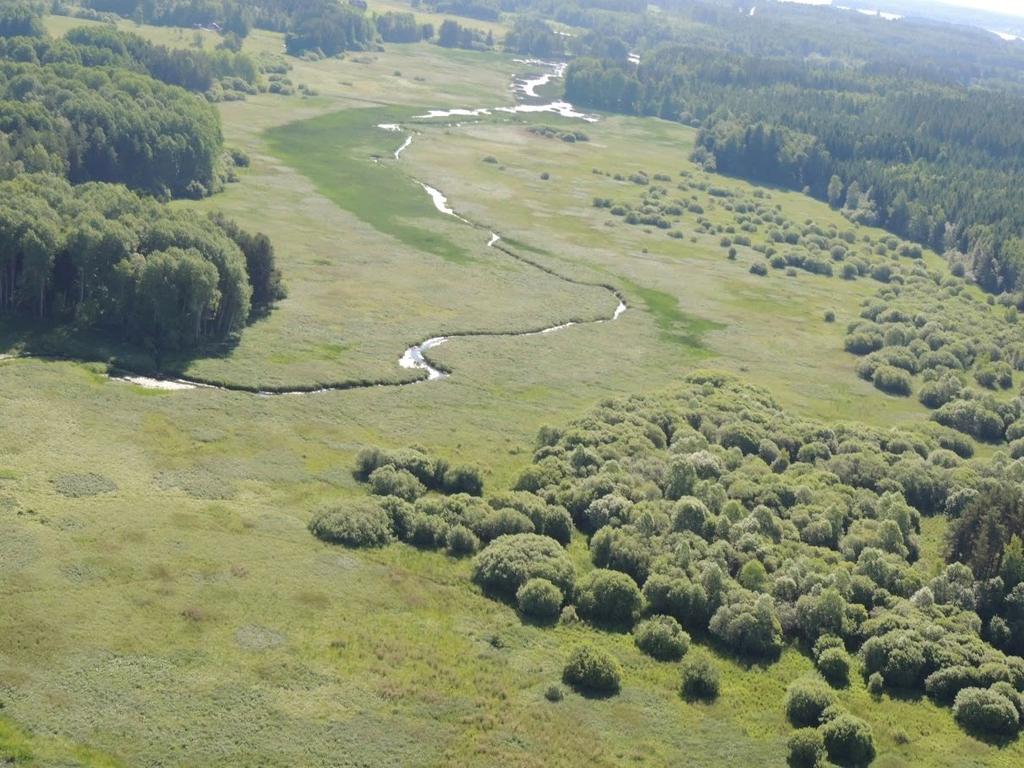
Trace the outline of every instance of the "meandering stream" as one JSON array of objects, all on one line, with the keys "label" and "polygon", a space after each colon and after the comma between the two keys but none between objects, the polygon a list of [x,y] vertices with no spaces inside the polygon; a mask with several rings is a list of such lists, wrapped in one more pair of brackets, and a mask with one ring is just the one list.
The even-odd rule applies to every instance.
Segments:
[{"label": "meandering stream", "polygon": [[[588,321],[570,321],[529,331],[459,332],[429,338],[407,348],[397,362],[401,368],[426,371],[426,377],[410,381],[348,382],[320,387],[303,387],[268,390],[236,385],[215,384],[191,377],[157,378],[133,374],[111,375],[110,379],[152,389],[179,391],[204,388],[242,392],[263,396],[277,396],[311,394],[349,389],[379,387],[406,386],[447,378],[451,372],[430,361],[426,353],[454,338],[508,338],[547,335],[578,325],[592,325],[616,321],[628,308],[623,295],[613,286],[571,278],[526,257],[501,244],[501,236],[458,214],[450,205],[446,196],[439,190],[421,181],[413,179],[429,196],[438,212],[454,218],[470,227],[488,232],[487,247],[498,250],[507,256],[567,283],[602,288],[617,300],[617,305],[610,317]],[[538,98],[536,88],[564,75],[565,64],[530,60],[516,60],[521,63],[546,67],[551,71],[535,76],[514,78],[512,90],[529,98]],[[519,104],[514,107],[495,107],[492,111],[507,112],[555,112],[564,116],[593,122],[598,118],[578,112],[568,102],[557,101],[544,104]],[[485,108],[433,110],[416,118],[489,115],[492,110]],[[413,132],[408,132],[403,142],[393,153],[394,160],[400,160],[402,153],[413,143]],[[380,129],[395,133],[406,133],[401,125],[393,123],[377,124]],[[0,360],[15,357],[32,357],[28,355],[0,355]]]},{"label": "meandering stream", "polygon": [[564,77],[566,66],[565,62],[549,62],[536,59],[516,59],[515,62],[543,68],[548,70],[537,75],[515,76],[510,87],[520,102],[510,107],[506,106],[442,109],[432,109],[423,114],[413,117],[418,120],[426,120],[438,118],[487,116],[497,113],[554,113],[566,118],[583,120],[587,122],[597,122],[599,117],[578,111],[571,103],[561,100],[545,102],[536,89],[555,79],[560,79]]}]

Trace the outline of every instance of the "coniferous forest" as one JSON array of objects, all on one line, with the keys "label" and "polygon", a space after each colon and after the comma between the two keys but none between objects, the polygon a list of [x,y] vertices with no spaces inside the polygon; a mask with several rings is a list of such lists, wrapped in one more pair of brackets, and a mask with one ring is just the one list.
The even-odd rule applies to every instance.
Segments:
[{"label": "coniferous forest", "polygon": [[807,11],[769,8],[757,17],[715,11],[710,4],[691,3],[689,13],[711,25],[710,40],[685,31],[654,44],[634,67],[624,58],[583,58],[571,64],[565,88],[569,98],[587,106],[632,114],[655,115],[701,127],[695,158],[706,166],[728,174],[805,191],[847,213],[853,220],[882,227],[967,263],[981,286],[994,293],[1016,290],[1024,265],[1024,199],[1019,193],[1024,101],[1019,67],[1024,57],[1018,46],[977,45],[983,31],[903,23],[893,37],[857,29],[857,18],[829,38],[808,22]]}]

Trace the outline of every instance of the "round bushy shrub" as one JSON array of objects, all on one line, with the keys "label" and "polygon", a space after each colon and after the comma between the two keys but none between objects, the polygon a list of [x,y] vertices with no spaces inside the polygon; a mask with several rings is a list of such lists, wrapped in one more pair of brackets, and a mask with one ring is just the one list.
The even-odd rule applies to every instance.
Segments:
[{"label": "round bushy shrub", "polygon": [[711,701],[718,697],[720,690],[720,678],[718,670],[705,656],[687,658],[681,666],[681,694],[685,699],[692,701],[696,700]]},{"label": "round bushy shrub", "polygon": [[379,505],[389,517],[393,533],[400,540],[406,540],[411,519],[414,514],[414,506],[408,502],[393,496],[387,496],[376,500]]},{"label": "round bushy shrub", "polygon": [[1020,730],[1020,719],[1016,707],[1008,698],[990,689],[971,687],[961,690],[956,696],[953,707],[954,720],[968,731],[996,736],[1012,736]]},{"label": "round bushy shrub", "polygon": [[707,619],[707,595],[702,585],[693,583],[683,576],[671,576],[663,574],[654,574],[644,583],[643,594],[650,612],[670,615],[690,627],[703,627]]},{"label": "round bushy shrub", "polygon": [[624,529],[607,526],[600,530],[592,537],[590,545],[591,560],[596,566],[626,573],[639,583],[643,583],[648,576],[652,554],[649,539]]},{"label": "round bushy shrub", "polygon": [[588,645],[583,645],[575,648],[571,653],[563,671],[563,681],[581,691],[602,694],[614,694],[620,690],[622,673],[620,665],[616,659],[604,650]]},{"label": "round bushy shrub", "polygon": [[722,426],[718,433],[718,441],[724,448],[738,447],[744,455],[754,454],[758,452],[761,437],[756,426],[744,421],[733,421]]},{"label": "round bushy shrub", "polygon": [[395,496],[407,501],[414,501],[426,492],[424,485],[410,472],[404,469],[397,469],[389,464],[374,470],[369,477],[370,490],[374,495],[383,496]]},{"label": "round bushy shrub", "polygon": [[671,500],[677,500],[690,495],[696,483],[698,475],[693,462],[687,457],[674,457],[670,463],[664,489],[664,497]]},{"label": "round bushy shrub", "polygon": [[632,625],[642,605],[642,595],[634,580],[624,573],[599,568],[587,574],[578,583],[576,593],[576,606],[581,617],[594,623],[618,625]]},{"label": "round bushy shrub", "polygon": [[525,515],[513,509],[506,508],[494,511],[487,515],[479,529],[481,537],[485,540],[492,540],[504,535],[535,533],[535,528],[531,520]]},{"label": "round bushy shrub", "polygon": [[836,648],[841,650],[845,650],[845,645],[844,641],[840,636],[833,634],[823,634],[814,642],[813,649],[813,653],[816,661],[824,651],[829,649]]},{"label": "round bushy shrub", "polygon": [[782,629],[772,598],[768,595],[762,595],[753,600],[743,599],[720,607],[713,615],[708,625],[710,632],[735,652],[747,656],[769,657],[782,649]]},{"label": "round bushy shrub", "polygon": [[965,665],[954,665],[950,667],[944,667],[935,671],[925,679],[925,692],[937,701],[949,703],[957,693],[965,688],[977,687],[983,684],[980,672],[977,667],[969,667]]},{"label": "round bushy shrub", "polygon": [[836,702],[836,697],[832,690],[820,680],[813,678],[797,679],[788,686],[784,704],[788,718],[795,727],[813,727],[819,725],[823,711]]},{"label": "round bushy shrub", "polygon": [[992,684],[990,690],[1008,699],[1017,711],[1019,720],[1022,727],[1024,727],[1024,693],[1018,692],[1010,682],[1002,680]]},{"label": "round bushy shrub", "polygon": [[819,671],[826,680],[833,685],[843,686],[849,681],[850,658],[844,649],[836,648],[829,648],[822,651],[818,657],[816,664]]},{"label": "round bushy shrub", "polygon": [[663,615],[657,615],[640,623],[634,631],[634,642],[641,651],[656,659],[664,661],[672,661],[679,660],[685,654],[689,647],[690,637],[682,628],[676,619]]},{"label": "round bushy shrub", "polygon": [[821,734],[816,728],[802,728],[793,733],[788,742],[788,756],[787,761],[790,768],[819,768],[825,756],[824,742]]},{"label": "round bushy shrub", "polygon": [[757,592],[764,591],[767,580],[767,572],[760,560],[755,559],[751,559],[744,564],[739,573],[737,579],[742,586],[748,590]]},{"label": "round bushy shrub", "polygon": [[519,534],[497,538],[475,557],[473,569],[473,580],[486,591],[501,597],[512,598],[518,589],[531,578],[544,578],[551,582],[565,594],[572,593],[575,580],[575,569],[568,555],[553,539],[535,534]]},{"label": "round bushy shrub", "polygon": [[905,370],[889,365],[881,365],[874,371],[873,383],[876,388],[890,394],[909,396],[912,391],[911,378]]},{"label": "round bushy shrub", "polygon": [[417,512],[412,514],[408,527],[406,541],[416,547],[427,549],[437,549],[446,546],[449,529],[449,526],[442,518]]},{"label": "round bushy shrub", "polygon": [[754,262],[749,269],[749,273],[760,276],[766,276],[768,272],[767,266],[762,262]]},{"label": "round bushy shrub", "polygon": [[710,513],[703,501],[692,496],[684,496],[678,499],[673,507],[672,518],[672,526],[675,531],[690,531],[699,535],[703,535]]},{"label": "round bushy shrub", "polygon": [[479,538],[467,527],[463,525],[455,525],[450,528],[448,532],[446,542],[448,552],[454,556],[463,556],[474,554],[478,551],[480,544]]},{"label": "round bushy shrub", "polygon": [[462,465],[457,465],[448,468],[444,473],[442,483],[444,492],[452,494],[464,493],[474,496],[480,496],[483,492],[483,481],[480,469],[474,466]]},{"label": "round bushy shrub", "polygon": [[883,340],[880,334],[864,332],[857,332],[847,336],[844,342],[844,348],[849,352],[859,355],[865,355],[878,350],[883,346]]},{"label": "round bushy shrub", "polygon": [[553,583],[543,578],[532,578],[520,587],[516,594],[517,605],[520,612],[524,615],[532,618],[544,620],[552,620],[558,616],[562,606],[563,594]]},{"label": "round bushy shrub", "polygon": [[393,537],[390,518],[380,505],[369,500],[321,510],[310,521],[308,528],[315,536],[327,542],[341,544],[352,547],[373,547],[386,545],[392,541]]},{"label": "round bushy shrub", "polygon": [[867,673],[879,672],[887,685],[901,688],[916,689],[923,685],[927,662],[924,645],[921,640],[908,631],[896,630],[883,635],[870,637],[862,646],[860,652]]},{"label": "round bushy shrub", "polygon": [[867,765],[875,758],[872,730],[866,722],[850,714],[842,713],[831,719],[820,728],[829,761],[842,765]]},{"label": "round bushy shrub", "polygon": [[824,319],[826,323],[831,323],[835,322],[836,318],[836,313],[832,310],[827,310],[824,314]]},{"label": "round bushy shrub", "polygon": [[885,684],[883,676],[878,672],[874,672],[868,677],[867,686],[869,693],[875,696],[879,696],[884,692]]}]

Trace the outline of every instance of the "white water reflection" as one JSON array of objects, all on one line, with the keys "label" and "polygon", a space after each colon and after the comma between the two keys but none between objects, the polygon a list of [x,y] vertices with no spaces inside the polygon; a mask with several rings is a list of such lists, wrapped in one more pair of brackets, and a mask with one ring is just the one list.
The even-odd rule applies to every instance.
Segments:
[{"label": "white water reflection", "polygon": [[[505,113],[552,113],[571,119],[578,119],[588,122],[597,122],[598,117],[579,111],[568,102],[562,99],[545,103],[519,103],[513,106],[441,109],[433,109],[421,115],[416,115],[414,119],[428,119],[452,117],[473,117],[488,116],[498,112]],[[542,100],[536,89],[564,76],[567,65],[563,62],[552,62],[535,59],[516,59],[517,63],[546,68],[548,71],[535,75],[513,77],[511,89],[522,99]]]}]

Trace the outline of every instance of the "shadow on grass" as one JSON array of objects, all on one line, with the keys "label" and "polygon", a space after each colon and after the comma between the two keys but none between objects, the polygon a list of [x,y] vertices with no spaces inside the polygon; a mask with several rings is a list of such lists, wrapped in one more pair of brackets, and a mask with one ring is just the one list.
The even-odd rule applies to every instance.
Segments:
[{"label": "shadow on grass", "polygon": [[[536,617],[527,615],[517,610],[517,615],[524,626],[542,629],[550,629],[558,625],[560,616],[556,615],[551,617]],[[515,604],[511,607],[515,608]]]},{"label": "shadow on grass", "polygon": [[619,694],[620,690],[607,690],[597,689],[581,686],[566,682],[565,684],[573,690],[577,695],[589,700],[605,700],[613,698]]},{"label": "shadow on grass", "polygon": [[1019,734],[995,734],[974,728],[969,728],[961,725],[962,730],[973,738],[985,744],[1001,749],[1005,749],[1020,742],[1020,738]]},{"label": "shadow on grass", "polygon": [[193,361],[200,359],[225,358],[232,354],[241,339],[238,335],[220,341],[203,344],[191,350],[169,352],[141,345],[111,339],[103,334],[52,321],[42,321],[8,317],[0,323],[0,349],[26,356],[44,359],[106,364],[112,371],[125,371],[135,374],[167,377],[181,375]]}]

